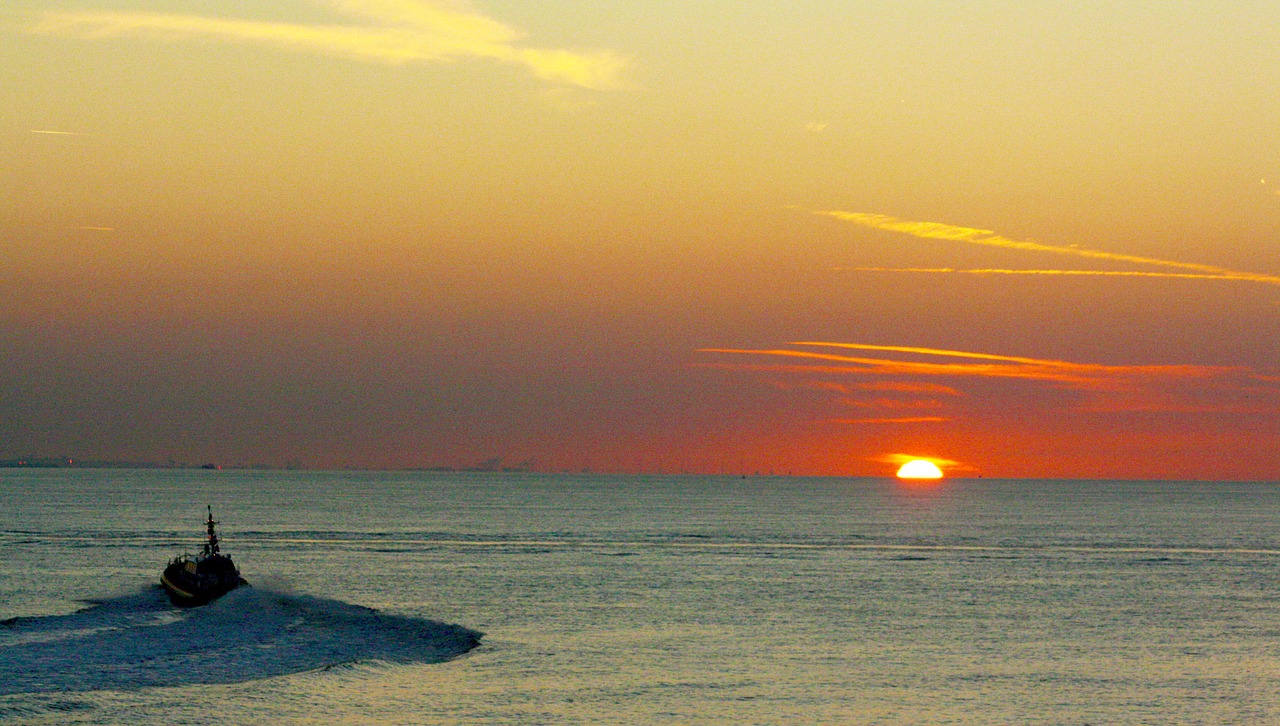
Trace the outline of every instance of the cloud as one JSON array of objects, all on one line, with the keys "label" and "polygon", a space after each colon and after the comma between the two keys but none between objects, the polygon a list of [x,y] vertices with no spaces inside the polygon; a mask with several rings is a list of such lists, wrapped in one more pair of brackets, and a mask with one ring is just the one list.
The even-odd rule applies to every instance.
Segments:
[{"label": "cloud", "polygon": [[803,367],[812,372],[838,372],[848,374],[941,377],[974,377],[1034,380],[1054,383],[1082,389],[1113,389],[1122,387],[1139,377],[1190,378],[1208,378],[1228,372],[1243,372],[1239,368],[1185,365],[1114,366],[925,348],[825,342],[799,342],[790,344],[797,346],[907,353],[927,356],[952,357],[988,361],[983,363],[942,363],[853,356],[794,349],[741,349],[715,348],[699,349],[702,353],[803,359],[842,364],[833,366]]},{"label": "cloud", "polygon": [[1257,281],[1251,277],[1198,273],[1179,273],[1128,271],[1073,270],[1039,269],[966,269],[944,268],[896,268],[874,267],[835,267],[835,271],[893,273],[916,273],[994,275],[1034,275],[1057,276],[1099,276],[1221,280],[1230,281],[1234,280]]},{"label": "cloud", "polygon": [[[997,234],[992,231],[933,222],[908,221],[880,214],[838,211],[823,211],[815,213],[881,230],[904,233],[915,237],[1005,248],[1026,251],[1069,255],[1100,260],[1166,267],[1191,271],[1197,275],[1255,282],[1280,286],[1280,276],[1239,271],[1215,266],[1122,254],[1071,246],[1048,245],[1036,242],[1010,239]],[[1076,273],[1069,271],[1047,271],[1039,274],[1097,274],[1088,272]],[[947,268],[921,268],[920,271],[939,272],[955,272]],[[988,274],[1000,274],[989,270]]]},{"label": "cloud", "polygon": [[896,466],[900,466],[909,462],[921,459],[929,461],[940,467],[962,467],[962,462],[937,457],[898,453],[891,453],[869,458],[868,461],[879,463],[890,464]]},{"label": "cloud", "polygon": [[827,423],[846,424],[902,424],[925,423],[935,423],[947,421],[949,419],[942,417],[904,417],[900,418],[866,418],[844,419],[828,419]]},{"label": "cloud", "polygon": [[858,408],[887,409],[913,409],[917,410],[924,409],[935,409],[944,407],[943,402],[932,399],[907,400],[901,399],[878,398],[868,401],[850,400],[849,405]]},{"label": "cloud", "polygon": [[887,392],[909,393],[920,394],[937,394],[955,396],[963,396],[961,392],[951,387],[933,383],[920,383],[889,381],[879,381],[859,384],[855,387],[864,390]]},{"label": "cloud", "polygon": [[[754,371],[809,376],[848,376],[874,380],[842,384],[836,392],[848,397],[856,390],[891,391],[901,396],[863,400],[845,397],[840,404],[855,409],[875,409],[891,414],[947,408],[948,418],[929,416],[895,416],[824,419],[833,422],[850,424],[939,422],[954,420],[959,409],[981,410],[986,403],[965,398],[950,404],[933,397],[940,393],[964,396],[959,390],[929,382],[929,378],[982,379],[1034,382],[1088,394],[1073,409],[1079,413],[1150,413],[1252,415],[1280,413],[1280,378],[1241,366],[1169,365],[1110,365],[908,346],[893,346],[832,342],[794,342],[790,348],[762,349],[707,348],[698,352],[712,355],[807,361],[803,363],[707,362],[704,367],[741,371]],[[852,356],[805,348],[829,348],[903,354],[890,357]],[[904,358],[956,358],[971,361],[958,363]]]},{"label": "cloud", "polygon": [[86,39],[137,37],[176,42],[200,39],[263,44],[287,50],[336,56],[366,62],[396,64],[415,62],[453,62],[470,59],[487,59],[523,66],[535,76],[545,81],[594,89],[620,88],[620,74],[628,61],[611,51],[581,51],[524,47],[516,43],[524,34],[498,21],[454,6],[425,0],[330,0],[329,4],[340,13],[366,20],[367,25],[309,25],[177,14],[92,11],[47,11],[27,30],[32,33]]},{"label": "cloud", "polygon": [[893,346],[853,343],[801,341],[788,344],[799,346],[820,347],[917,354],[931,356],[952,357],[987,360],[1081,371],[1126,372],[1153,372],[1169,374],[1187,374],[1200,375],[1213,368],[1201,366],[1173,365],[1149,366],[1114,366],[1099,364],[1085,364],[1059,360],[1024,357],[909,346]]}]

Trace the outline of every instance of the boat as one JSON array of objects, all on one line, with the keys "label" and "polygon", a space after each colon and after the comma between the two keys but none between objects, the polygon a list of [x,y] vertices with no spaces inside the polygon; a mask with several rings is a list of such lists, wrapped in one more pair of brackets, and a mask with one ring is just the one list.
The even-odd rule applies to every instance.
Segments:
[{"label": "boat", "polygon": [[195,555],[184,553],[172,559],[161,575],[160,583],[174,605],[182,607],[192,607],[206,604],[240,586],[249,584],[241,577],[238,569],[230,556],[221,553],[218,537],[215,532],[215,522],[209,505],[207,524],[207,542],[203,545],[199,554]]}]

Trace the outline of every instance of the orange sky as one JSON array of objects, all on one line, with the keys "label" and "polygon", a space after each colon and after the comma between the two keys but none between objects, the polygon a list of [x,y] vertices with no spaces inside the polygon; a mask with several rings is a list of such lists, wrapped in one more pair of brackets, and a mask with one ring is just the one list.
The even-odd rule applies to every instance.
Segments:
[{"label": "orange sky", "polygon": [[1261,3],[1220,7],[1123,2],[1077,8],[988,2],[927,2],[643,5],[559,0],[544,3],[317,0],[162,8],[137,0],[15,1],[0,9],[0,130],[6,161],[0,191],[0,458],[29,455],[330,466],[467,466],[494,457],[547,469],[889,475],[896,454],[935,457],[955,476],[1280,479],[1280,65],[1274,62],[1280,10]]}]

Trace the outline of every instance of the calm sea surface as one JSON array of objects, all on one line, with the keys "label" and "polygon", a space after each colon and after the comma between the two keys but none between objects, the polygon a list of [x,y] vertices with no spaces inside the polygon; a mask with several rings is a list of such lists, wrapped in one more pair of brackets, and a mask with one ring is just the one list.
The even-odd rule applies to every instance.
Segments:
[{"label": "calm sea surface", "polygon": [[[1280,724],[1280,484],[968,480],[924,489],[873,479],[317,472],[0,470],[0,723],[63,724],[990,724]],[[170,556],[198,547],[206,504],[213,505],[225,546],[252,585],[201,609],[171,608],[154,583]]]}]

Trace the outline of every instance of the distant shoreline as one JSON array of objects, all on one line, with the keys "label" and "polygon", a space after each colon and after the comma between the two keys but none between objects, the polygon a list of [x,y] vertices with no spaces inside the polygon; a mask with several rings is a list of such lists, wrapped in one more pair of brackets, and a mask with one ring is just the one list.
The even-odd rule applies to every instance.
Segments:
[{"label": "distant shoreline", "polygon": [[[53,468],[78,469],[224,469],[222,465],[207,463],[170,462],[166,463],[143,461],[125,461],[78,459],[71,457],[14,457],[0,460],[0,469],[9,468],[32,468],[44,469]],[[253,464],[224,467],[230,469],[253,470],[300,470],[305,467],[294,464],[281,466],[262,464]]]},{"label": "distant shoreline", "polygon": [[[144,469],[177,470],[301,471],[311,469],[298,463],[279,465],[257,463],[224,465],[212,463],[168,462],[78,459],[73,457],[50,457],[28,456],[0,459],[0,469],[14,468],[31,469]],[[454,473],[466,472],[485,473],[532,473],[534,469],[527,466],[490,466],[483,465],[470,467],[430,466],[383,468],[355,467],[351,470],[384,471],[412,471]]]}]

